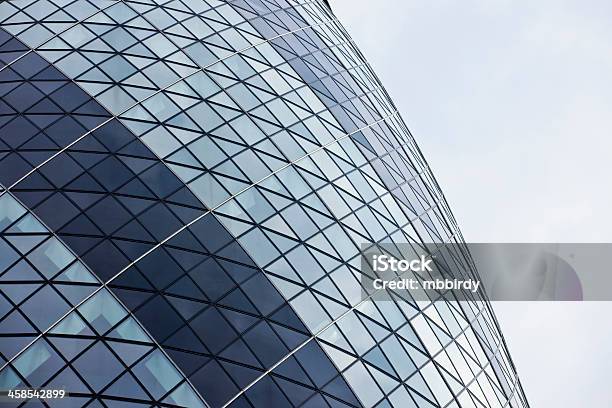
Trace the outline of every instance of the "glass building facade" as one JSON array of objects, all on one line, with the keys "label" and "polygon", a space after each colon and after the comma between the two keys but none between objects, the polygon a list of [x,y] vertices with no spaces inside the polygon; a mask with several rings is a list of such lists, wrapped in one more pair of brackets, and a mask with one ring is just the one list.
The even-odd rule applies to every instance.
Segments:
[{"label": "glass building facade", "polygon": [[[382,290],[363,296],[360,256],[362,246],[462,242],[462,237],[440,190],[414,140],[376,76],[324,0],[8,0],[0,4],[0,389],[63,389],[70,395],[63,399],[10,400],[3,396],[0,405],[35,407],[309,407],[383,407],[516,408],[528,406],[489,303],[480,294],[470,301],[416,302],[404,293]],[[455,262],[470,268],[469,256],[462,255]]]}]

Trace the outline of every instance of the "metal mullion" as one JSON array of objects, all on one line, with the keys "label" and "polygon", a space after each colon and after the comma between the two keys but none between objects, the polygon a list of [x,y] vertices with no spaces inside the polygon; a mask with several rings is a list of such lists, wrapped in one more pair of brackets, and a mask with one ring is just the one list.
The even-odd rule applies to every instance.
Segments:
[{"label": "metal mullion", "polygon": [[362,304],[369,300],[377,293],[384,289],[378,289],[373,291],[367,296],[359,302],[351,307],[329,323],[295,348],[288,354],[273,365],[252,382],[247,385],[238,393],[222,406],[222,408],[226,408],[233,402],[251,388],[259,381],[272,372],[285,361],[304,347],[311,341],[316,338],[341,319],[349,314]]},{"label": "metal mullion", "polygon": [[[0,68],[0,72],[11,65],[15,63],[29,54],[38,50],[43,46],[67,31],[85,22],[85,21],[111,7],[122,2],[121,0],[118,0],[104,7],[99,9],[94,13],[90,15],[83,19],[77,21],[73,24],[66,28],[58,32],[48,39],[32,48],[27,45],[27,44],[20,40],[18,36],[11,33],[7,31],[11,36],[21,42],[25,46],[30,49],[22,55]],[[43,22],[35,22],[34,26],[35,25]],[[63,7],[58,9],[63,10]]]},{"label": "metal mullion", "polygon": [[[40,168],[87,136],[113,120],[117,119],[124,114],[133,108],[140,105],[147,100],[157,95],[171,87],[200,72],[202,72],[207,68],[220,62],[270,41],[275,38],[281,37],[292,33],[291,31],[270,39],[262,41],[254,45],[251,45],[233,53],[193,72],[185,76],[178,79],[174,82],[163,88],[156,91],[152,94],[138,101],[124,110],[114,115],[82,135],[58,151],[41,163],[32,169],[0,193],[0,195],[14,187],[22,181]],[[329,21],[321,24],[329,24]]]},{"label": "metal mullion", "polygon": [[[268,175],[257,182],[247,187],[220,203],[212,209],[202,214],[195,219],[183,226],[143,254],[105,282],[93,292],[72,308],[62,316],[47,329],[39,335],[14,356],[3,364],[0,368],[1,371],[16,358],[29,348],[28,347],[62,321],[65,317],[99,292],[104,288],[107,288],[112,296],[116,299],[123,305],[121,301],[117,299],[112,290],[108,289],[108,285],[131,267],[153,251],[167,242],[184,230],[209,214],[214,210],[250,188],[262,182],[278,172],[290,166],[292,163],[289,164]],[[305,155],[294,161],[294,163],[322,149],[326,146],[336,142],[342,139],[337,139]],[[145,331],[157,346],[162,348],[149,333],[145,328]],[[344,136],[343,138],[350,137],[351,133]],[[124,307],[129,313],[129,308]],[[368,126],[373,126],[376,122]],[[381,120],[386,120],[386,118]]]}]

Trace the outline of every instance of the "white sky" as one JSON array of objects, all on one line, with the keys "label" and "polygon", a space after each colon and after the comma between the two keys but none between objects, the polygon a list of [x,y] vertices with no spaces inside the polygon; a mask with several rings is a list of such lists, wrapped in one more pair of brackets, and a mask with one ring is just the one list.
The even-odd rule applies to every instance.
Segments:
[{"label": "white sky", "polygon": [[[612,242],[612,189],[609,181],[612,170],[612,2],[604,0],[465,0],[330,0],[333,8],[383,81],[428,160],[452,208],[467,241],[473,242]],[[610,373],[612,369],[612,303],[499,303],[494,305],[532,408],[611,407]]]}]

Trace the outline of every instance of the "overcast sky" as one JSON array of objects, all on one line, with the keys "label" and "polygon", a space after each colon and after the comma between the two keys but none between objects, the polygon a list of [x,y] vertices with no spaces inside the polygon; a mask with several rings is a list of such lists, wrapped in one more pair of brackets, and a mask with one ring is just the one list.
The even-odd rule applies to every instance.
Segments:
[{"label": "overcast sky", "polygon": [[[612,182],[612,2],[605,0],[540,0],[536,1],[476,0],[331,0],[332,7],[379,75],[421,147],[449,201],[466,239],[471,242],[612,242]],[[612,305],[608,303],[498,303],[494,305],[532,408],[611,407],[610,372],[612,368]]]}]

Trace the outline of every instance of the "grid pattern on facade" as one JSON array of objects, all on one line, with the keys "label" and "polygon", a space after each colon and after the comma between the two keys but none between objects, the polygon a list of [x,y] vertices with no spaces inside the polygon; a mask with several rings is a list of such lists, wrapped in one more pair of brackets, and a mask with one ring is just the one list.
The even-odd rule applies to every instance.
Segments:
[{"label": "grid pattern on facade", "polygon": [[[0,273],[2,310],[0,353],[3,361],[11,360],[11,365],[5,367],[0,374],[0,379],[3,389],[12,389],[21,385],[62,389],[69,385],[72,406],[85,405],[91,401],[91,394],[104,395],[110,398],[127,398],[135,402],[148,405],[159,400],[165,406],[205,407],[204,403],[178,370],[130,313],[74,254],[8,191],[0,197],[2,238],[0,251],[3,262]],[[45,331],[44,338],[39,335]]]},{"label": "grid pattern on facade", "polygon": [[[469,302],[415,302],[404,294],[382,291],[361,299],[360,244],[390,243],[461,242],[461,236],[434,178],[391,101],[348,35],[322,1],[243,0],[93,1],[27,0],[0,3],[0,82],[2,95],[0,165],[8,191],[2,194],[47,231],[34,231],[35,238],[13,238],[13,223],[2,232],[8,253],[15,251],[14,263],[35,267],[22,279],[35,281],[37,296],[53,296],[57,317],[32,314],[13,286],[1,286],[7,304],[0,324],[12,325],[2,339],[21,338],[21,343],[3,352],[2,385],[57,385],[60,378],[76,390],[81,406],[117,406],[123,401],[143,405],[262,407],[274,406],[517,407],[528,406],[488,304],[478,297]],[[63,290],[60,269],[51,274],[35,264],[41,241],[56,243],[93,281],[74,281],[74,300]],[[463,273],[473,273],[469,259],[459,253],[447,262]],[[13,222],[13,210],[4,205],[2,215]],[[90,363],[107,358],[109,368]],[[140,328],[117,331],[123,325]],[[16,268],[7,279],[23,272]]]}]

